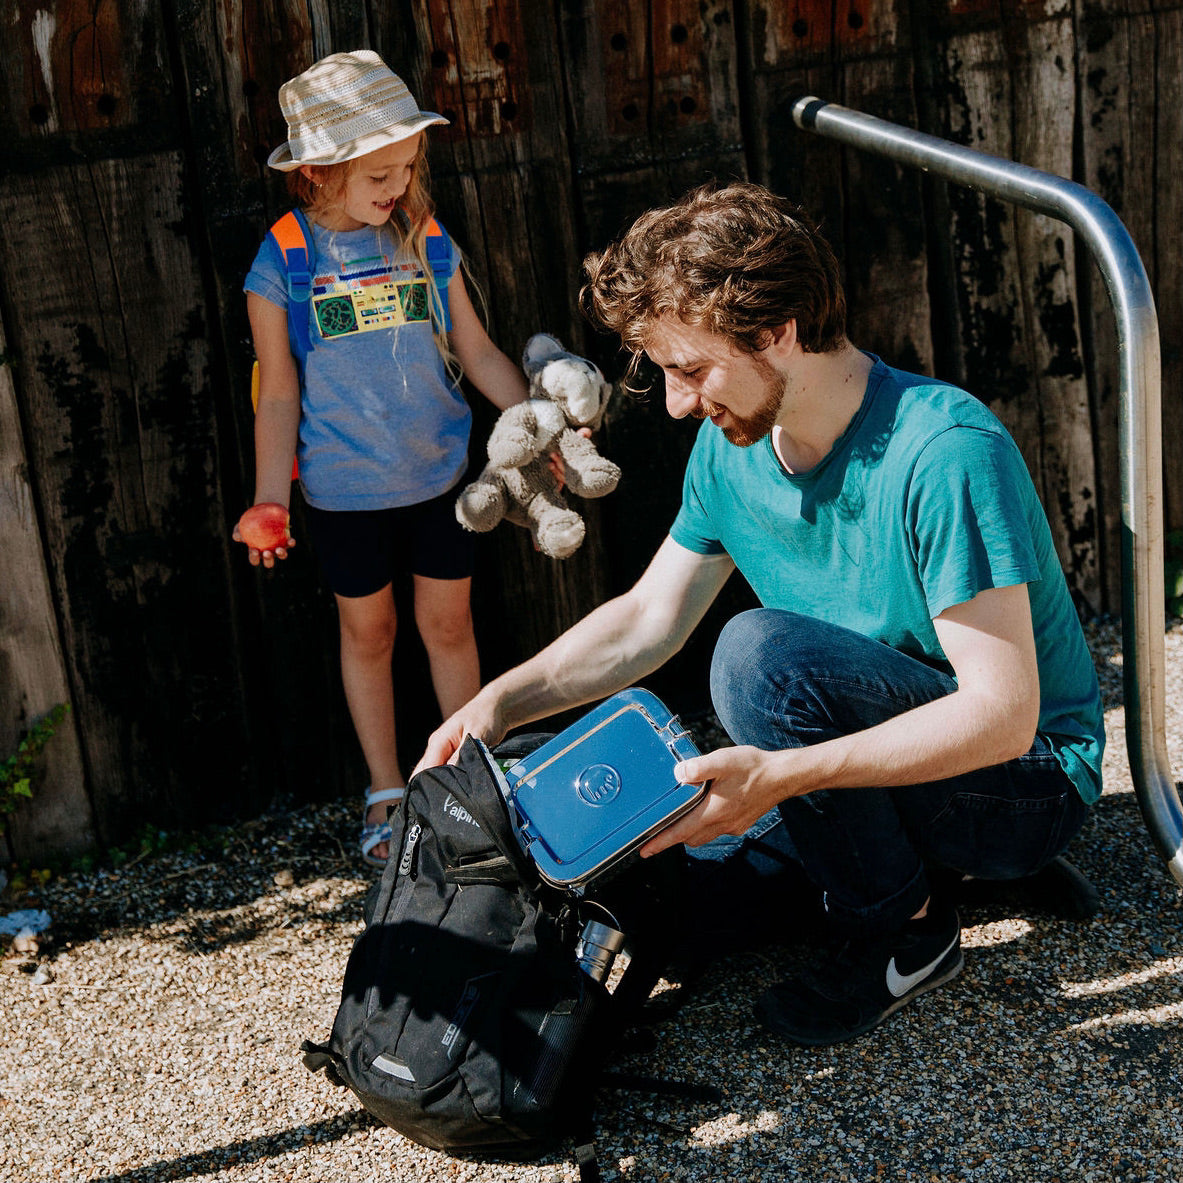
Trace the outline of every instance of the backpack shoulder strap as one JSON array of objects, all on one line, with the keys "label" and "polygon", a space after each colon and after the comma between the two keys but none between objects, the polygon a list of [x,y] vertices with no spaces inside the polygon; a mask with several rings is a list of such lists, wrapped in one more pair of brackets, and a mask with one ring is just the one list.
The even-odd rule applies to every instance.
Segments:
[{"label": "backpack shoulder strap", "polygon": [[269,230],[269,234],[276,244],[285,265],[288,299],[287,313],[290,338],[299,360],[303,360],[311,348],[308,326],[308,302],[311,296],[314,259],[311,230],[303,213],[294,208],[276,221]]},{"label": "backpack shoulder strap", "polygon": [[435,218],[428,221],[425,248],[427,261],[432,270],[441,305],[442,318],[444,329],[450,331],[452,327],[448,299],[448,284],[451,277],[450,265],[452,254],[451,240],[445,229]]}]

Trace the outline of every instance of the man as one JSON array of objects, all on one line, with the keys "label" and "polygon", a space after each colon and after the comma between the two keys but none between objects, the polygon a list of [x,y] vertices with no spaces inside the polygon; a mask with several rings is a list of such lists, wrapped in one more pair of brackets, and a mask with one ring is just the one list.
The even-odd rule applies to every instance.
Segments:
[{"label": "man", "polygon": [[532,659],[494,680],[431,737],[424,764],[445,760],[467,732],[493,742],[508,729],[632,684],[679,649],[737,566],[764,605],[727,623],[717,643],[710,677],[715,709],[735,744],[683,763],[682,780],[712,782],[699,807],[647,843],[642,854],[746,832],[775,807],[809,878],[823,891],[827,922],[844,944],[815,971],[769,990],[756,1009],[764,1024],[798,1044],[828,1044],[867,1032],[902,1004],[953,977],[962,967],[957,909],[932,888],[935,869],[997,880],[1029,875],[1060,854],[1099,794],[1103,723],[1097,681],[1034,488],[1016,446],[993,414],[963,390],[892,369],[848,342],[838,267],[829,247],[793,206],[756,185],[698,189],[670,208],[647,212],[620,241],[585,262],[584,308],[595,323],[618,333],[636,363],[643,352],[664,372],[668,413],[704,419],[685,476],[682,505],[668,537],[634,588],[591,613]]}]

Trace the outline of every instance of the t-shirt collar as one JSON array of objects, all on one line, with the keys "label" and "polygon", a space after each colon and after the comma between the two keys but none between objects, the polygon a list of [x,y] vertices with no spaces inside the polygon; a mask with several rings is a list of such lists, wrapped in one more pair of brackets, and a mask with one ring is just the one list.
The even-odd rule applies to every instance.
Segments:
[{"label": "t-shirt collar", "polygon": [[875,399],[878,390],[887,374],[887,367],[878,356],[867,351],[862,351],[873,363],[867,382],[866,391],[858,409],[824,458],[810,469],[800,472],[792,472],[787,468],[774,440],[774,434],[780,429],[774,428],[762,442],[776,468],[784,478],[797,483],[807,483],[817,478],[840,452],[844,450],[858,431]]}]

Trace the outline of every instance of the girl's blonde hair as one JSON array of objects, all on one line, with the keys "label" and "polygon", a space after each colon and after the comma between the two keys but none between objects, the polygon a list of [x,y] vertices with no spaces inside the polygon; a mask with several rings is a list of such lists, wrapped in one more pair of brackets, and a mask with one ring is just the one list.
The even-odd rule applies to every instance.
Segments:
[{"label": "girl's blonde hair", "polygon": [[[397,201],[388,222],[402,246],[409,248],[425,277],[430,295],[429,304],[434,338],[450,377],[458,383],[464,371],[452,350],[444,323],[442,298],[426,255],[427,230],[434,214],[434,204],[429,194],[426,136],[420,133],[418,149],[411,168],[411,176],[404,194]],[[286,179],[289,193],[313,222],[317,215],[336,208],[342,203],[347,182],[360,163],[356,159],[335,164],[305,166],[311,175],[307,176],[302,168],[287,172]],[[461,255],[460,266],[468,270]]]}]

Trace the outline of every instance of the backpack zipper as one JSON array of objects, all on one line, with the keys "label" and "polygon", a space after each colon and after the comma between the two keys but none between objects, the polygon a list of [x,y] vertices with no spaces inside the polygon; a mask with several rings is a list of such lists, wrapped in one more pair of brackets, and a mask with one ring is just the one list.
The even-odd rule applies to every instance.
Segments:
[{"label": "backpack zipper", "polygon": [[417,863],[418,843],[423,829],[418,822],[413,822],[408,828],[398,869],[399,877],[408,876],[413,880],[417,877]]},{"label": "backpack zipper", "polygon": [[[422,828],[420,822],[414,821],[407,827],[397,874],[398,878],[409,876],[412,881],[417,877],[417,856]],[[393,913],[386,916],[385,923],[391,925],[399,923],[409,906],[414,893],[409,889],[404,892]],[[365,1011],[367,1020],[371,1018],[379,1007],[381,994],[380,985],[376,984],[368,988],[365,998]]]}]

